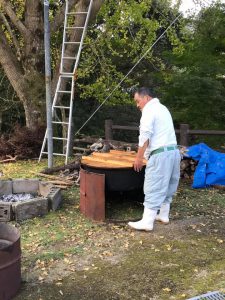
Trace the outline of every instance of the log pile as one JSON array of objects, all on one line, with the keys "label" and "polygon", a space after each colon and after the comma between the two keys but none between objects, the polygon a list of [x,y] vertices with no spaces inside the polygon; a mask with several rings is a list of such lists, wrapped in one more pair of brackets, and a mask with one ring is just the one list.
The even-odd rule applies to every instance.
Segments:
[{"label": "log pile", "polygon": [[101,152],[105,153],[110,151],[111,150],[132,150],[136,151],[138,147],[138,145],[134,143],[122,142],[123,141],[112,140],[108,141],[101,138],[97,139],[87,136],[82,138],[75,140],[75,144],[87,144],[86,148],[75,147],[73,148],[76,152],[80,150],[82,152],[86,154],[89,154],[93,152]]},{"label": "log pile", "polygon": [[47,182],[52,184],[56,187],[58,187],[62,189],[66,189],[71,187],[74,185],[79,185],[79,171],[71,173],[68,173],[66,174],[62,172],[57,176],[53,175],[45,174],[41,172],[39,173],[30,171],[30,173],[37,175],[37,176],[45,178],[47,181]]},{"label": "log pile", "polygon": [[181,160],[180,170],[181,172],[181,178],[192,179],[193,179],[194,174],[197,164],[197,162],[191,159],[185,158]]}]

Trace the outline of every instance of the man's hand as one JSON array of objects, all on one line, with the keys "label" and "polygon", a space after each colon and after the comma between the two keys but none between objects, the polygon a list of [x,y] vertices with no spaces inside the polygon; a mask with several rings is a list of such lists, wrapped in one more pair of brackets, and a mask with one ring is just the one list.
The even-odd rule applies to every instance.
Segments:
[{"label": "man's hand", "polygon": [[139,147],[138,150],[136,158],[134,162],[134,169],[136,172],[140,172],[143,166],[143,159],[146,148],[147,149],[149,142],[149,140],[147,140],[142,147]]},{"label": "man's hand", "polygon": [[137,157],[135,160],[134,165],[134,169],[136,172],[140,172],[143,166],[143,159],[141,159]]}]

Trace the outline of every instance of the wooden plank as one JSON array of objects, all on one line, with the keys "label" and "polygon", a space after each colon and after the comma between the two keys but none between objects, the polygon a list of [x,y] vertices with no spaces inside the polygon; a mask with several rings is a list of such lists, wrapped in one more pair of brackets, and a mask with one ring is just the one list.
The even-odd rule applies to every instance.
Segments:
[{"label": "wooden plank", "polygon": [[129,151],[115,150],[110,150],[110,153],[116,154],[127,155],[131,155],[136,156],[136,152],[134,151]]},{"label": "wooden plank", "polygon": [[[115,160],[125,161],[134,162],[135,158],[135,156],[131,155],[133,156],[130,156],[126,155],[128,156],[120,155],[115,155],[111,153],[101,153],[95,152],[90,156],[98,157],[102,157],[110,159]],[[148,162],[145,159],[143,161],[145,165]]]},{"label": "wooden plank", "polygon": [[213,130],[189,130],[189,134],[204,135],[225,135],[225,131]]},{"label": "wooden plank", "polygon": [[[93,167],[100,168],[129,168],[133,168],[134,160],[135,162],[136,153],[137,152],[133,151],[111,150],[111,151],[107,153],[103,153],[95,152],[93,153],[89,156],[83,156],[82,159],[81,164]],[[144,158],[143,163],[145,166],[147,162]]]},{"label": "wooden plank", "polygon": [[103,162],[107,165],[108,162],[112,164],[114,164],[124,167],[132,167],[133,165],[133,163],[126,161],[122,161],[114,159],[110,159],[102,157],[103,158],[97,157],[88,156],[81,160],[83,161],[87,160],[85,161],[99,162]]},{"label": "wooden plank", "polygon": [[131,167],[123,167],[120,165],[115,164],[117,163],[113,164],[109,163],[110,162],[104,163],[106,162],[102,162],[86,161],[85,159],[81,161],[81,164],[87,166],[94,167],[94,168],[111,169],[116,169],[120,168],[118,169],[127,168],[133,168],[133,166]]},{"label": "wooden plank", "polygon": [[124,130],[139,131],[139,127],[137,126],[128,126],[116,125],[112,125],[112,129],[123,130]]},{"label": "wooden plank", "polygon": [[114,159],[118,160],[118,159],[122,161],[123,160],[125,160],[134,161],[135,157],[134,156],[118,155],[120,154],[115,155],[111,153],[101,153],[95,152],[91,154],[93,155],[91,156],[96,157],[102,157]]}]

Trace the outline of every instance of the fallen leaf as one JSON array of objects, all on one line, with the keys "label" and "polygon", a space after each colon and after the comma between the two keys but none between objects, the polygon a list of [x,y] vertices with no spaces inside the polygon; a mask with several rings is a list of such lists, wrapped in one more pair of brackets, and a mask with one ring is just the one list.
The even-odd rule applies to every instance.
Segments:
[{"label": "fallen leaf", "polygon": [[194,273],[195,271],[197,274],[198,270],[199,269],[194,269]]},{"label": "fallen leaf", "polygon": [[58,286],[62,285],[62,282],[57,282],[56,285]]},{"label": "fallen leaf", "polygon": [[222,239],[217,239],[217,242],[221,244],[224,242]]}]

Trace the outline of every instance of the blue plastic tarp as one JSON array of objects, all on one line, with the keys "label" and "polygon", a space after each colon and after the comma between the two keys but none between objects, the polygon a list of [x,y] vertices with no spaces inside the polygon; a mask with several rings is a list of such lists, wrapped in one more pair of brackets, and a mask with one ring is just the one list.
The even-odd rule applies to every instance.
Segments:
[{"label": "blue plastic tarp", "polygon": [[213,150],[204,143],[201,143],[196,145],[188,147],[188,150],[186,156],[198,161],[198,164],[194,174],[194,179],[192,187],[195,188],[201,188],[208,187],[214,185],[225,185],[225,154]]}]

